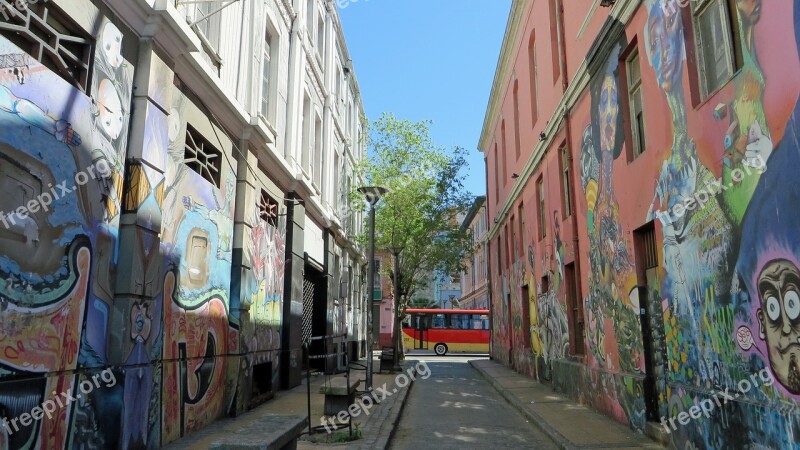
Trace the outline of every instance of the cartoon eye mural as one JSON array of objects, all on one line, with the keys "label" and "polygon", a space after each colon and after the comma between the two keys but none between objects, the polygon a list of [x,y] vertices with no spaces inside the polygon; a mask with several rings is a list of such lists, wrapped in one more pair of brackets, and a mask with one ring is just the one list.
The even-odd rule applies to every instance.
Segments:
[{"label": "cartoon eye mural", "polygon": [[111,23],[107,23],[104,28],[102,38],[102,45],[103,53],[107,61],[112,67],[116,68],[120,67],[123,61],[123,58],[121,54],[122,34],[118,28]]},{"label": "cartoon eye mural", "polygon": [[114,140],[118,138],[122,130],[123,124],[123,113],[120,98],[112,82],[108,79],[103,79],[99,85],[98,98],[99,118],[102,130],[110,139]]},{"label": "cartoon eye mural", "polygon": [[792,290],[785,293],[784,298],[784,307],[787,314],[790,320],[797,320],[798,316],[800,316],[800,297],[798,297],[798,293]]},{"label": "cartoon eye mural", "polygon": [[768,317],[773,321],[777,321],[780,316],[780,303],[776,297],[772,296],[767,299],[766,304]]}]

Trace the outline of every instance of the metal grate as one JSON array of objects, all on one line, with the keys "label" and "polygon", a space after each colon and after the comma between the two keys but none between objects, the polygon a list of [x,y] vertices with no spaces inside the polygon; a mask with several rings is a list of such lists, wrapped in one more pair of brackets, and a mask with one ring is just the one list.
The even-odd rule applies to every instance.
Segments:
[{"label": "metal grate", "polygon": [[642,245],[642,253],[645,269],[649,269],[658,267],[658,254],[656,242],[655,229],[652,225],[646,229],[640,232],[640,237]]},{"label": "metal grate", "polygon": [[201,136],[201,134],[190,125],[187,125],[185,148],[184,163],[191,169],[199,174],[206,180],[218,187],[220,186],[221,164],[222,156],[221,152]]},{"label": "metal grate", "polygon": [[276,227],[277,223],[279,208],[278,202],[271,197],[263,188],[261,191],[261,196],[259,204],[259,217],[271,226]]},{"label": "metal grate", "polygon": [[302,328],[302,342],[305,344],[310,343],[312,335],[312,328],[313,308],[315,288],[315,283],[308,279],[304,279],[303,286],[303,305]]},{"label": "metal grate", "polygon": [[[0,6],[0,29],[2,36],[7,38],[35,59],[81,90],[87,93],[94,40],[70,19],[51,4],[40,3],[36,5],[31,1],[29,6],[24,2],[12,2],[8,0],[1,0]],[[22,4],[25,8],[18,8],[16,4]]]}]

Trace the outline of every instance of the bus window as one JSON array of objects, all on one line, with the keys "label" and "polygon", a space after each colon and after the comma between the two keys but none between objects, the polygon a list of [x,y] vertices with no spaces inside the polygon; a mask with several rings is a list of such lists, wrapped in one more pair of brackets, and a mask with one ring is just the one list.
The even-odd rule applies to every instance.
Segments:
[{"label": "bus window", "polygon": [[447,328],[447,325],[445,319],[446,316],[443,314],[434,314],[433,317],[432,324],[431,328],[438,329],[442,329]]},{"label": "bus window", "polygon": [[453,314],[449,317],[451,317],[451,328],[458,329],[470,329],[469,315],[465,314]]}]

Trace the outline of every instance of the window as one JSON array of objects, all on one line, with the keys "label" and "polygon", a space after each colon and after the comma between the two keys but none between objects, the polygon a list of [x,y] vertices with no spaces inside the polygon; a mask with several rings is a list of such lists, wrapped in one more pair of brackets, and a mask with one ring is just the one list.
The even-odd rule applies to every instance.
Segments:
[{"label": "window", "polygon": [[734,0],[695,0],[692,4],[693,21],[698,59],[698,67],[701,93],[704,99],[723,86],[743,64],[741,50],[738,35],[738,21],[736,17],[736,6]]},{"label": "window", "polygon": [[315,114],[314,129],[314,144],[313,157],[312,178],[313,182],[317,187],[321,187],[323,182],[322,173],[322,159],[323,155],[322,148],[323,143],[322,134],[322,122],[319,115]]},{"label": "window", "polygon": [[187,4],[188,8],[194,7],[193,19],[194,25],[193,27],[199,36],[204,50],[203,55],[204,59],[219,72],[222,61],[217,51],[220,46],[222,12],[218,11],[219,5],[214,2],[197,2],[193,4]]},{"label": "window", "polygon": [[269,109],[270,81],[270,71],[272,40],[269,30],[266,31],[263,55],[262,86],[261,101],[261,112],[262,117],[267,118]]},{"label": "window", "polygon": [[504,249],[506,257],[504,263],[505,261],[506,272],[508,269],[511,265],[511,249],[509,241],[509,232],[507,223],[504,227],[505,232],[504,233]]},{"label": "window", "polygon": [[517,79],[514,82],[513,96],[514,120],[515,148],[515,154],[517,161],[520,157],[521,153],[520,126],[519,113],[519,84]]},{"label": "window", "polygon": [[522,259],[523,256],[524,258],[525,250],[524,240],[525,242],[524,233],[524,204],[520,203],[518,210],[518,220],[519,226],[517,247],[518,249],[518,253]]},{"label": "window", "polygon": [[317,56],[320,57],[324,55],[325,49],[325,22],[322,15],[318,16],[316,34],[316,38]]},{"label": "window", "polygon": [[270,196],[266,191],[262,189],[261,194],[260,201],[258,206],[260,219],[264,221],[273,227],[277,227],[279,208],[278,202]]},{"label": "window", "polygon": [[494,163],[495,187],[494,185],[495,191],[495,200],[496,204],[499,204],[499,165],[500,163],[498,151],[498,146],[495,142],[494,149]]},{"label": "window", "polygon": [[532,31],[528,49],[529,65],[530,89],[530,101],[531,105],[532,121],[531,125],[535,126],[538,116],[537,91],[537,73],[536,62],[535,39],[535,31]]},{"label": "window", "polygon": [[641,75],[639,54],[636,48],[628,57],[625,64],[625,74],[627,78],[628,90],[628,95],[631,133],[633,148],[633,157],[636,158],[646,149],[644,116],[642,98]]},{"label": "window", "polygon": [[307,0],[306,13],[306,26],[308,34],[308,39],[313,39],[314,35],[314,0]]},{"label": "window", "polygon": [[221,165],[222,156],[220,151],[203,138],[201,134],[194,129],[191,125],[187,125],[187,129],[185,145],[184,163],[191,169],[199,174],[205,179],[217,187],[220,187]]},{"label": "window", "polygon": [[512,215],[510,219],[511,236],[510,245],[510,252],[512,263],[518,260],[518,255],[517,240],[517,231],[515,225],[515,217]]},{"label": "window", "polygon": [[541,240],[547,236],[546,229],[546,225],[545,194],[543,179],[541,175],[537,182],[537,194],[539,226],[539,239]]},{"label": "window", "polygon": [[21,11],[12,6],[1,11],[0,30],[3,36],[19,47],[32,58],[57,74],[69,83],[87,93],[90,82],[90,68],[93,57],[93,39],[52,4],[41,2],[37,5],[32,4]]},{"label": "window", "polygon": [[562,210],[563,218],[565,219],[571,215],[571,187],[570,164],[569,154],[567,145],[563,144],[560,150],[561,156],[562,188]]},{"label": "window", "polygon": [[553,84],[557,81],[560,75],[560,54],[558,26],[558,13],[556,9],[556,4],[555,0],[549,0],[550,26],[551,54],[552,60]]},{"label": "window", "polygon": [[507,176],[507,156],[506,133],[506,128],[504,119],[501,123],[501,141],[502,163],[502,175],[504,180],[502,184],[504,187],[506,182]]},{"label": "window", "polygon": [[301,163],[302,169],[305,173],[309,173],[309,168],[311,164],[311,158],[313,151],[313,144],[312,140],[313,136],[313,124],[311,118],[311,100],[306,93],[303,103],[303,109],[300,128],[302,135],[300,150],[301,152]]}]

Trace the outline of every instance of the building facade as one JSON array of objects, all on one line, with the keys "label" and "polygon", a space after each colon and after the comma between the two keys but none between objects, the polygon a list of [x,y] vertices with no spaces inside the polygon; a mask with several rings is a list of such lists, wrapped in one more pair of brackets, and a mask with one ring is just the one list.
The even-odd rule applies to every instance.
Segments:
[{"label": "building facade", "polygon": [[[277,388],[299,385],[304,343],[312,336],[329,336],[324,347],[310,352],[330,356],[326,369],[338,364],[336,352],[363,353],[367,300],[362,294],[364,254],[351,238],[361,229],[361,216],[350,212],[346,193],[354,182],[352,164],[363,155],[360,96],[335,7],[330,1],[186,2],[179,0],[55,0],[25,3],[0,0],[0,148],[0,247],[0,415],[9,420],[0,426],[0,448],[157,448],[230,415],[237,415],[268,399]],[[81,393],[73,403],[57,401],[66,392]]]},{"label": "building facade", "polygon": [[[800,430],[800,360],[797,277],[800,272],[800,240],[792,230],[800,191],[789,175],[800,169],[800,146],[796,137],[799,84],[800,1],[764,2],[757,0],[616,0],[610,8],[594,2],[514,0],[479,145],[486,158],[489,272],[493,357],[634,428],[664,437],[679,448],[795,448]],[[736,397],[722,405],[721,391]]]},{"label": "building facade", "polygon": [[461,275],[460,286],[461,298],[458,304],[461,309],[488,309],[488,288],[487,257],[485,240],[487,231],[486,196],[478,196],[462,222],[462,228],[469,228],[473,239],[474,253],[465,263],[467,268]]}]

